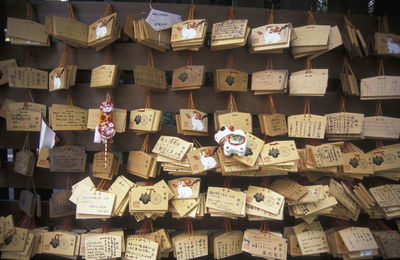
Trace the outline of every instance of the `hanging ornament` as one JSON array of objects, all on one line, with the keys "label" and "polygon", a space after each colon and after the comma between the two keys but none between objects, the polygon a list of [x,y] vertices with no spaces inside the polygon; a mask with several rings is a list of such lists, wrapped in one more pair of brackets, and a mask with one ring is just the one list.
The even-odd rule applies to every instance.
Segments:
[{"label": "hanging ornament", "polygon": [[247,140],[246,135],[244,131],[239,129],[235,130],[233,126],[230,127],[222,126],[218,132],[214,135],[214,138],[217,143],[222,146],[223,150],[225,156],[230,156],[233,154],[235,154],[239,156],[244,156],[246,151],[247,144]]},{"label": "hanging ornament", "polygon": [[113,116],[114,106],[112,102],[110,101],[103,101],[100,106],[101,115],[100,118],[100,122],[96,129],[98,133],[102,143],[106,143],[108,139],[109,140],[113,138],[116,132],[114,123],[113,122]]}]

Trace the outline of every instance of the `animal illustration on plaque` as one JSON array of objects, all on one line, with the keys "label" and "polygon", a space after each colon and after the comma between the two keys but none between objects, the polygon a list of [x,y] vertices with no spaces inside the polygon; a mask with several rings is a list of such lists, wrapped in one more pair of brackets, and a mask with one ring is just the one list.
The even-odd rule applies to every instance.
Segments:
[{"label": "animal illustration on plaque", "polygon": [[197,35],[197,27],[205,22],[204,21],[204,20],[196,24],[196,22],[188,23],[184,25],[183,24],[183,28],[178,27],[178,30],[181,30],[183,40],[184,39],[192,39],[196,37]]},{"label": "animal illustration on plaque", "polygon": [[[203,116],[199,113],[195,111],[194,111],[191,116],[191,122],[193,131],[194,130],[201,131],[205,128],[203,120],[207,117],[207,115]],[[186,114],[187,117],[190,118],[190,115]]]},{"label": "animal illustration on plaque", "polygon": [[400,54],[400,45],[399,41],[395,42],[394,42],[392,37],[387,37],[386,44],[387,42],[387,47],[389,51],[389,53],[398,54]]},{"label": "animal illustration on plaque", "polygon": [[209,150],[205,153],[206,152],[201,152],[200,159],[201,162],[204,168],[204,170],[206,170],[214,168],[217,164],[217,162],[213,156],[213,151]]},{"label": "animal illustration on plaque", "polygon": [[178,182],[177,190],[178,192],[178,198],[190,198],[193,194],[193,185],[200,181],[200,179],[198,179],[194,181],[190,180],[183,180]]},{"label": "animal illustration on plaque", "polygon": [[52,76],[53,78],[53,85],[54,89],[58,89],[61,88],[62,83],[61,82],[62,72],[63,74],[64,69],[59,69],[61,70],[56,70],[54,71],[54,75]]},{"label": "animal illustration on plaque", "polygon": [[280,42],[282,40],[281,35],[282,30],[283,30],[289,27],[289,25],[287,24],[281,27],[275,25],[271,25],[266,27],[265,32],[260,31],[256,32],[260,35],[263,35],[264,41],[267,44],[272,44]]},{"label": "animal illustration on plaque", "polygon": [[187,198],[192,196],[193,192],[191,187],[190,186],[186,186],[184,182],[182,181],[183,182],[179,182],[178,187],[178,198]]},{"label": "animal illustration on plaque", "polygon": [[108,19],[101,19],[96,25],[95,32],[96,30],[96,39],[98,39],[104,37],[107,33],[108,32],[107,27],[108,23],[114,19],[114,16],[113,16]]}]

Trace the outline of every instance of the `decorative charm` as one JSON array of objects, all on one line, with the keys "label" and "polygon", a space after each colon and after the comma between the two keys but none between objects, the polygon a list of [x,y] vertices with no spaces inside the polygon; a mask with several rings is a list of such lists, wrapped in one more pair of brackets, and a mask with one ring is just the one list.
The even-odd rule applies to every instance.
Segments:
[{"label": "decorative charm", "polygon": [[220,129],[214,136],[215,141],[219,143],[219,144],[223,146],[223,151],[225,156],[230,156],[233,154],[235,154],[239,156],[244,156],[246,152],[247,144],[247,139],[244,131],[242,130],[234,130],[233,127],[228,127],[224,126],[220,128]]},{"label": "decorative charm", "polygon": [[114,137],[115,133],[116,133],[115,126],[113,122],[113,115],[114,107],[112,102],[110,101],[105,101],[101,103],[100,108],[101,113],[100,122],[96,129],[101,137],[101,141],[104,143],[108,140]]}]

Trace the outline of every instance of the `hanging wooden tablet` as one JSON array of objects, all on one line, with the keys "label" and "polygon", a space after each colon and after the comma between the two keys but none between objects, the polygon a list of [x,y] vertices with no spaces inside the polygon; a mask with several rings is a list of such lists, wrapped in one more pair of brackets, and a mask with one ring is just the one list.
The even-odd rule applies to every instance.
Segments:
[{"label": "hanging wooden tablet", "polygon": [[348,16],[344,16],[344,24],[342,36],[344,46],[350,58],[353,59],[357,57],[364,57],[369,55],[369,52],[368,47],[364,38],[359,29],[354,26],[351,22]]},{"label": "hanging wooden tablet", "polygon": [[388,76],[384,74],[384,69],[383,60],[379,60],[379,71],[377,77],[373,77],[361,79],[360,88],[360,99],[363,100],[390,99],[400,99],[400,76]]},{"label": "hanging wooden tablet", "polygon": [[287,129],[286,116],[283,114],[276,113],[275,104],[272,94],[267,97],[267,104],[266,113],[258,115],[259,123],[260,123],[261,133],[268,136],[275,136],[284,135],[286,134],[288,130]]},{"label": "hanging wooden tablet", "polygon": [[199,89],[204,83],[205,75],[204,66],[197,66],[190,65],[176,69],[173,71],[172,82],[172,90],[178,91],[179,90],[188,90]]},{"label": "hanging wooden tablet", "polygon": [[372,159],[374,167],[374,171],[376,172],[391,171],[397,171],[400,167],[400,156],[398,153],[400,150],[400,148],[377,148],[367,153],[371,155],[372,155]]},{"label": "hanging wooden tablet", "polygon": [[6,60],[1,60],[0,63],[0,86],[9,82],[8,70],[9,68],[18,67],[17,63],[15,59],[10,59]]},{"label": "hanging wooden tablet", "polygon": [[66,190],[60,192],[54,193],[52,194],[50,199],[49,200],[49,210],[50,218],[55,218],[68,216],[75,215],[75,208],[74,204],[70,201],[69,202],[69,198],[72,194],[70,190]]},{"label": "hanging wooden tablet", "polygon": [[377,231],[373,232],[373,236],[379,247],[379,251],[384,259],[387,259],[396,258],[400,251],[400,247],[399,243],[400,239],[400,234],[399,232],[395,230],[391,230],[390,228],[385,225],[385,229],[381,231]]},{"label": "hanging wooden tablet", "polygon": [[192,172],[195,174],[203,172],[217,168],[220,166],[218,156],[217,157],[216,151],[217,147],[215,146],[206,146],[202,147],[199,147],[196,149],[189,151],[187,156],[189,161]]},{"label": "hanging wooden tablet", "polygon": [[356,76],[355,75],[347,59],[347,57],[344,57],[344,61],[342,71],[340,75],[341,84],[343,93],[346,95],[351,96],[360,96],[360,92],[359,87]]},{"label": "hanging wooden tablet", "polygon": [[283,238],[278,234],[267,231],[267,227],[261,230],[254,229],[247,229],[244,233],[242,246],[242,250],[245,252],[250,253],[253,257],[270,258],[278,259],[282,260],[286,260],[287,254],[287,240]]},{"label": "hanging wooden tablet", "polygon": [[50,43],[48,35],[45,31],[45,26],[39,23],[33,21],[33,6],[29,3],[27,3],[27,12],[26,19],[20,19],[8,17],[7,20],[7,35],[10,39],[11,44],[19,45],[34,46],[50,46]]},{"label": "hanging wooden tablet", "polygon": [[16,153],[15,158],[14,166],[13,170],[18,173],[27,176],[32,177],[33,175],[35,166],[36,158],[33,152],[30,151],[30,147],[29,134],[27,134],[25,138],[24,144],[22,148],[19,152]]},{"label": "hanging wooden tablet", "polygon": [[221,22],[215,23],[212,28],[211,43],[211,50],[222,50],[236,48],[244,46],[247,41],[247,38],[250,33],[250,29],[247,25],[248,21],[247,19],[235,19],[235,11],[233,5],[229,9],[228,20]]},{"label": "hanging wooden tablet", "polygon": [[142,108],[144,109],[132,110],[130,113],[130,121],[129,128],[134,130],[135,133],[141,134],[149,132],[153,133],[159,131],[161,126],[160,124],[162,113],[162,111],[149,108]]},{"label": "hanging wooden tablet", "polygon": [[234,57],[231,53],[228,58],[227,69],[219,69],[215,71],[214,78],[214,88],[216,92],[225,91],[231,91],[246,92],[248,85],[248,74],[244,72],[234,69]]},{"label": "hanging wooden tablet", "polygon": [[357,227],[352,227],[338,231],[339,234],[342,240],[345,245],[348,252],[360,251],[377,249],[378,247],[369,228]]},{"label": "hanging wooden tablet", "polygon": [[284,49],[289,47],[291,40],[296,38],[292,25],[289,23],[274,23],[274,11],[275,10],[271,9],[267,21],[267,25],[266,25],[252,29],[249,41],[250,45],[250,53],[281,53]]},{"label": "hanging wooden tablet", "polygon": [[77,70],[77,66],[75,65],[68,65],[70,60],[70,46],[66,45],[64,50],[57,68],[56,68],[49,73],[49,92],[63,89],[67,89],[71,86],[74,86],[75,84]]},{"label": "hanging wooden tablet", "polygon": [[186,66],[174,70],[172,77],[172,90],[189,90],[198,89],[204,84],[205,76],[205,70],[204,66],[196,66],[192,65],[192,55],[188,54]]},{"label": "hanging wooden tablet", "polygon": [[188,135],[193,135],[197,136],[202,135],[208,135],[208,114],[195,109],[193,99],[193,95],[191,90],[188,95],[188,109],[180,109],[180,114],[176,115],[177,126],[177,130],[179,134]]},{"label": "hanging wooden tablet", "polygon": [[165,157],[176,160],[181,161],[185,156],[188,151],[189,151],[193,144],[189,142],[183,140],[177,137],[169,136],[160,136],[156,144],[152,150],[152,152]]},{"label": "hanging wooden tablet", "polygon": [[107,233],[99,234],[85,238],[84,245],[85,243],[85,259],[108,259],[117,258],[121,257],[122,251],[123,238],[119,235],[115,235]]},{"label": "hanging wooden tablet", "polygon": [[77,235],[69,233],[70,232],[45,232],[42,237],[43,253],[64,255],[69,256],[74,256],[76,244],[78,237]]},{"label": "hanging wooden tablet", "polygon": [[93,176],[99,178],[103,179],[112,180],[114,176],[116,176],[118,173],[119,168],[120,164],[120,159],[118,156],[111,152],[106,152],[102,151],[95,154],[93,158],[93,163],[92,170]]},{"label": "hanging wooden tablet", "polygon": [[185,220],[184,228],[185,226],[185,232],[175,236],[172,238],[173,248],[174,257],[175,257],[179,260],[191,259],[206,256],[208,255],[208,236],[206,231],[194,231],[193,225],[191,220]]},{"label": "hanging wooden tablet", "polygon": [[88,47],[88,33],[89,29],[88,25],[78,21],[75,18],[73,7],[71,3],[67,3],[67,17],[53,16],[47,16],[45,21],[46,31],[49,35],[53,36],[54,38],[62,40],[71,45],[75,47]]},{"label": "hanging wooden tablet", "polygon": [[365,138],[376,139],[393,139],[397,140],[400,135],[400,118],[389,117],[383,116],[381,102],[379,101],[376,106],[375,116],[366,117],[364,118],[363,131]]},{"label": "hanging wooden tablet", "polygon": [[324,96],[328,85],[328,69],[312,69],[311,64],[311,60],[309,56],[307,58],[307,69],[302,71],[294,72],[290,75],[289,83],[290,93],[291,96]]},{"label": "hanging wooden tablet", "polygon": [[149,61],[147,66],[143,66],[135,65],[133,69],[135,81],[135,87],[141,87],[156,91],[164,91],[167,89],[167,85],[165,72],[161,70],[154,67],[153,56],[152,51],[149,47],[148,53],[148,57]]},{"label": "hanging wooden tablet", "polygon": [[104,88],[115,87],[118,74],[118,65],[101,65],[101,66],[94,68],[92,71],[90,83],[90,87],[97,88]]},{"label": "hanging wooden tablet", "polygon": [[20,252],[24,250],[25,246],[25,241],[27,240],[29,231],[27,228],[15,227],[15,232],[11,235],[13,236],[9,236],[8,242],[9,243],[2,246],[1,250],[7,252],[14,251],[18,251]]},{"label": "hanging wooden tablet", "polygon": [[141,186],[135,187],[131,189],[130,196],[129,209],[130,213],[154,213],[159,214],[167,212],[168,208],[168,200],[169,202],[168,193],[169,189],[166,187],[159,187],[152,185],[154,186]]},{"label": "hanging wooden tablet", "polygon": [[322,228],[318,221],[312,223],[318,223],[318,227],[311,226],[314,224],[309,225],[303,222],[303,223],[293,227],[302,255],[309,255],[329,252],[329,247],[325,233]]},{"label": "hanging wooden tablet", "polygon": [[363,131],[364,114],[356,113],[351,113],[345,112],[345,97],[342,97],[340,101],[339,113],[333,113],[325,115],[327,122],[326,131],[325,135],[329,138],[334,139],[359,139],[363,138],[362,129]]},{"label": "hanging wooden tablet", "polygon": [[113,12],[113,8],[111,3],[109,3],[106,8],[102,18],[101,18],[89,25],[88,34],[88,46],[93,47],[98,51],[104,48],[118,39],[120,35],[121,30],[119,26],[118,14],[115,12]]},{"label": "hanging wooden tablet", "polygon": [[[152,233],[144,233],[142,229],[138,235],[131,235],[127,237],[127,246],[126,250],[125,257],[129,259],[135,259],[142,258],[150,260],[156,260],[158,255],[160,254],[160,246],[161,242],[160,238],[155,235],[152,235]],[[146,219],[145,221],[151,221]],[[145,232],[150,232],[149,230]]]},{"label": "hanging wooden tablet", "polygon": [[40,70],[28,67],[9,66],[7,71],[8,75],[8,81],[9,87],[14,88],[20,88],[41,89],[48,89],[48,75],[49,75],[47,71]]},{"label": "hanging wooden tablet", "polygon": [[88,110],[84,109],[74,106],[68,105],[63,105],[53,104],[52,107],[49,107],[49,121],[52,128],[55,131],[75,130],[76,131],[83,130],[87,130],[87,116]]},{"label": "hanging wooden tablet", "polygon": [[6,112],[6,119],[7,131],[28,131],[39,132],[41,123],[42,116],[41,112],[34,111],[32,110],[22,109],[18,109],[16,110],[11,110]]},{"label": "hanging wooden tablet", "polygon": [[387,15],[378,17],[378,32],[374,33],[374,51],[376,55],[385,56],[390,56],[398,58],[400,57],[400,35],[390,33],[389,29]]},{"label": "hanging wooden tablet", "polygon": [[288,136],[291,137],[305,138],[320,139],[324,139],[326,124],[326,117],[324,116],[315,115],[310,113],[310,102],[308,97],[305,102],[305,113],[302,115],[292,115],[288,117]]},{"label": "hanging wooden tablet", "polygon": [[132,18],[133,38],[139,43],[144,45],[148,47],[159,51],[164,52],[170,48],[171,42],[171,30],[169,29],[157,31],[148,24],[145,19],[138,19]]},{"label": "hanging wooden tablet", "polygon": [[83,146],[61,146],[59,147],[55,147],[49,150],[50,166],[50,172],[84,172],[86,167],[86,161],[87,155]]},{"label": "hanging wooden tablet", "polygon": [[162,111],[150,108],[151,104],[151,94],[150,90],[147,94],[144,108],[130,111],[130,116],[129,129],[132,129],[135,133],[139,134],[148,133],[152,133],[156,132],[160,130],[161,124]]},{"label": "hanging wooden tablet", "polygon": [[198,51],[204,44],[206,33],[207,25],[207,21],[204,19],[194,19],[195,5],[191,4],[189,9],[188,20],[172,25],[171,42],[172,47],[174,51],[183,50],[191,50]]},{"label": "hanging wooden tablet", "polygon": [[251,90],[253,90],[255,95],[271,94],[278,93],[283,93],[287,92],[288,74],[288,70],[273,70],[272,61],[272,57],[268,55],[266,70],[252,73]]},{"label": "hanging wooden tablet", "polygon": [[159,172],[159,168],[156,159],[155,155],[149,153],[149,149],[150,135],[146,133],[143,143],[142,147],[140,151],[130,151],[129,154],[128,161],[126,169],[127,172],[145,179],[152,178],[157,176]]},{"label": "hanging wooden tablet", "polygon": [[[295,54],[294,58],[298,58],[303,56],[310,55],[317,51],[328,49],[328,45],[330,36],[331,26],[317,25],[312,12],[308,10],[307,15],[307,21],[308,25],[294,28],[294,31],[297,37],[297,38],[291,41],[292,53]],[[302,53],[302,55],[298,54]]]}]

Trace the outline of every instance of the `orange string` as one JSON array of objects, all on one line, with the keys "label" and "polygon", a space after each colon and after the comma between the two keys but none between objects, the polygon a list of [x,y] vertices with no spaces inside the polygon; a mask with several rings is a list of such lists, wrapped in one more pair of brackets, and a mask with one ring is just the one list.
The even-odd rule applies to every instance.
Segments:
[{"label": "orange string", "polygon": [[274,22],[274,9],[272,8],[269,13],[267,20],[267,24],[273,24]]},{"label": "orange string", "polygon": [[276,113],[276,109],[275,102],[273,96],[274,95],[268,95],[267,98],[267,113],[270,114],[274,114]]},{"label": "orange string", "polygon": [[[236,19],[235,18],[235,10],[233,6],[232,5],[229,9],[228,15],[227,19],[230,20]],[[232,2],[233,4],[233,1]]]},{"label": "orange string", "polygon": [[311,25],[316,24],[316,23],[313,13],[311,11],[307,11],[307,24]]},{"label": "orange string", "polygon": [[195,105],[193,99],[193,95],[192,91],[189,91],[188,94],[188,108],[191,109],[195,109]]},{"label": "orange string", "polygon": [[113,12],[113,7],[111,3],[108,3],[104,13],[103,16],[104,17],[105,17],[112,14]]}]

